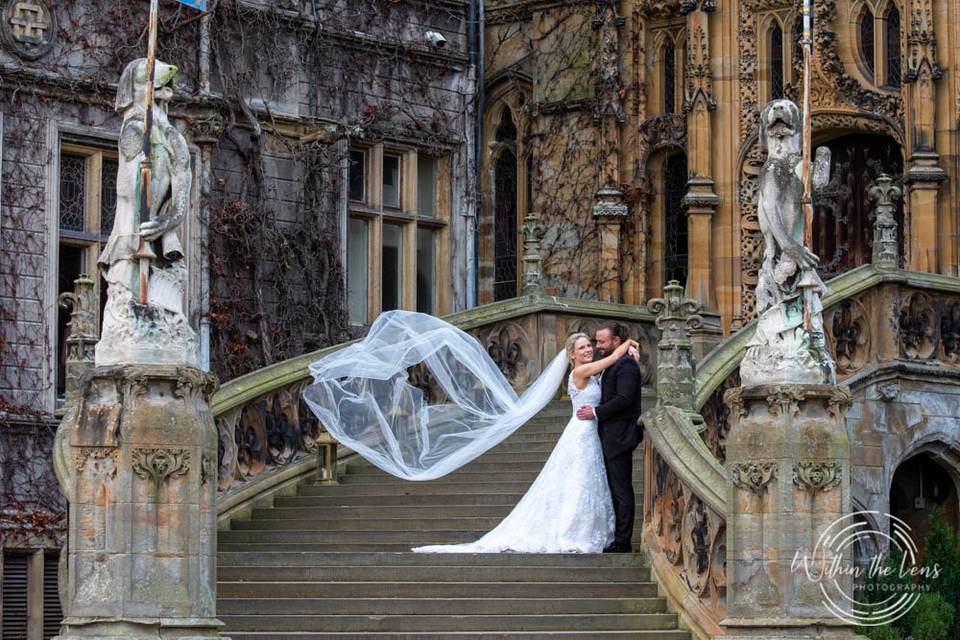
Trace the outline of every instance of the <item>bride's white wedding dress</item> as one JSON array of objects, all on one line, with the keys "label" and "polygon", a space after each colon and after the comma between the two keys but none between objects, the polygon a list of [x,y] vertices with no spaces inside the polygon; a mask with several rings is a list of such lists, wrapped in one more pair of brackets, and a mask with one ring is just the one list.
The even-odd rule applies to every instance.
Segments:
[{"label": "bride's white wedding dress", "polygon": [[428,553],[488,553],[511,552],[534,553],[598,553],[614,540],[614,512],[595,420],[581,420],[576,417],[576,410],[583,405],[597,406],[602,396],[599,381],[591,377],[582,391],[573,386],[572,377],[568,381],[568,389],[572,400],[573,414],[539,475],[518,504],[498,526],[473,543],[417,547],[413,551]]}]

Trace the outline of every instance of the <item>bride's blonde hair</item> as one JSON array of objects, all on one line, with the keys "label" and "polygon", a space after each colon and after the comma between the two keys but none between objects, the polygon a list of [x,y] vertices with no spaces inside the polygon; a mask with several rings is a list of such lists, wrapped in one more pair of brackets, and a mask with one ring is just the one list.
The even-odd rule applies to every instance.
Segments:
[{"label": "bride's blonde hair", "polygon": [[577,341],[581,338],[586,338],[589,342],[590,338],[584,332],[577,332],[572,334],[566,339],[565,348],[568,357],[568,361],[572,368],[573,365],[573,352]]}]

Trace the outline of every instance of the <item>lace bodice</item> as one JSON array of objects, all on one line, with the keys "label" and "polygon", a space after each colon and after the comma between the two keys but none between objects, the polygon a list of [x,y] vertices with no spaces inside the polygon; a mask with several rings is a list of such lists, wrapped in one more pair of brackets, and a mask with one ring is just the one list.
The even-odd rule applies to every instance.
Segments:
[{"label": "lace bodice", "polygon": [[600,403],[601,397],[601,387],[596,377],[592,376],[588,379],[585,388],[581,390],[575,387],[571,374],[568,378],[568,391],[570,395],[574,412],[582,406],[587,405],[594,407]]}]

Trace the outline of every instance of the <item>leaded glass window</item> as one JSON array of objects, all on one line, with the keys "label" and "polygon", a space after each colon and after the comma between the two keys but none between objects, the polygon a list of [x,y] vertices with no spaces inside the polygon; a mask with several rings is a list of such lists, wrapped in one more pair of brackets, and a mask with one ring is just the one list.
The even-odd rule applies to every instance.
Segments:
[{"label": "leaded glass window", "polygon": [[86,179],[86,157],[78,155],[62,154],[60,164],[60,207],[59,216],[61,229],[71,231],[85,231]]},{"label": "leaded glass window", "polygon": [[885,24],[887,85],[896,88],[901,87],[901,58],[900,35],[900,14],[896,4],[891,3],[886,16]]},{"label": "leaded glass window", "polygon": [[779,23],[775,23],[770,34],[770,99],[779,99],[784,97],[784,79],[783,30]]},{"label": "leaded glass window", "polygon": [[118,161],[114,159],[104,158],[101,176],[101,201],[100,232],[101,236],[107,236],[111,233],[115,217],[117,202],[116,184],[118,168]]},{"label": "leaded glass window", "polygon": [[869,8],[864,8],[863,13],[861,14],[859,27],[860,35],[860,48],[864,62],[872,77],[875,73],[875,57],[874,34],[874,16],[872,12]]},{"label": "leaded glass window", "polygon": [[512,148],[504,148],[496,160],[494,172],[495,177],[494,248],[494,297],[496,301],[517,297],[517,160]]},{"label": "leaded glass window", "polygon": [[662,62],[663,76],[662,80],[663,94],[663,113],[676,113],[676,49],[673,40],[668,38],[664,44],[662,50]]},{"label": "leaded glass window", "polygon": [[687,190],[688,172],[686,154],[676,153],[666,159],[664,173],[664,211],[665,215],[664,234],[664,284],[674,279],[682,284],[686,284],[688,263],[687,218],[682,202]]}]

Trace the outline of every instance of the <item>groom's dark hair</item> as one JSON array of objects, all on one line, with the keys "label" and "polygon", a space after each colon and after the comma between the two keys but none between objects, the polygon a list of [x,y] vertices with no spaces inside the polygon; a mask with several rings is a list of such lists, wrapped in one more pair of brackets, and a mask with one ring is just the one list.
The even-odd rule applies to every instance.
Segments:
[{"label": "groom's dark hair", "polygon": [[626,326],[615,321],[604,321],[597,327],[597,331],[606,330],[610,332],[612,338],[618,338],[621,343],[627,340],[628,336],[628,331]]}]

